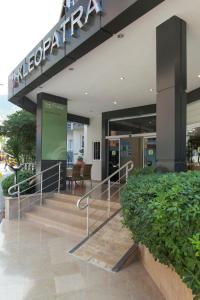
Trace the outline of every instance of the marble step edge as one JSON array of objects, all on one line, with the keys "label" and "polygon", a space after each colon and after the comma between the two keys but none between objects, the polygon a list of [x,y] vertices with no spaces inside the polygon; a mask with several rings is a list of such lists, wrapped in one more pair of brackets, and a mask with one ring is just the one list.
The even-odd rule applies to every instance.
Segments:
[{"label": "marble step edge", "polygon": [[[107,209],[108,203],[107,201],[96,199],[90,199],[91,207],[93,207],[98,208],[104,210],[102,209]],[[56,202],[61,203],[67,205],[72,205],[76,207],[77,201],[66,199],[59,199],[52,197],[48,197],[44,200],[47,202],[49,200],[54,200]],[[117,209],[121,207],[121,204],[119,202],[115,202],[111,201],[111,208],[113,209]]]},{"label": "marble step edge", "polygon": [[70,224],[73,226],[79,227],[80,229],[84,227],[86,227],[86,218],[81,217],[79,216],[75,216],[71,214],[67,214],[62,212],[56,211],[46,207],[35,206],[33,210],[28,213],[45,219],[52,220],[53,222],[57,222],[63,224],[69,225]]},{"label": "marble step edge", "polygon": [[[86,214],[84,215],[80,215],[75,213],[68,210],[62,211],[64,210],[54,209],[54,207],[44,206],[35,206],[33,210],[33,212],[41,214],[48,214],[48,216],[56,219],[58,218],[61,220],[68,220],[74,222],[79,222],[84,225],[86,224]],[[105,212],[95,210],[92,212],[90,212],[90,221],[91,223],[100,222],[104,222],[104,220],[107,216]]]},{"label": "marble step edge", "polygon": [[46,228],[50,227],[62,232],[65,233],[67,232],[72,233],[72,232],[81,235],[85,234],[86,230],[82,228],[77,227],[73,225],[67,224],[60,222],[41,216],[35,215],[32,213],[26,213],[25,218],[30,221],[34,223],[34,222],[43,226]]},{"label": "marble step edge", "polygon": [[[74,205],[70,203],[65,203],[56,201],[53,199],[47,199],[49,200],[45,201],[45,206],[46,206],[50,208],[58,210],[58,211],[69,212],[75,215],[85,216],[86,214],[86,210],[81,210],[79,209]],[[108,209],[109,208],[106,208],[90,207],[90,216],[96,218],[95,215],[98,217],[98,215],[100,215],[105,214]],[[111,205],[111,212],[117,211],[115,207],[114,209]]]}]

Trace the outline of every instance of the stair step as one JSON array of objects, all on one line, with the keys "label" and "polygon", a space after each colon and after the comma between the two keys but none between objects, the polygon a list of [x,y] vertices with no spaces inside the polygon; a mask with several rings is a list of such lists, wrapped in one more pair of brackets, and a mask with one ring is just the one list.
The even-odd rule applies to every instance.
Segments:
[{"label": "stair step", "polygon": [[[52,197],[48,197],[47,200],[49,199],[52,200],[56,201],[70,205],[74,205],[76,207],[77,202],[80,198],[80,197],[62,194],[53,194],[56,196]],[[90,203],[92,208],[98,209],[107,210],[108,206],[108,201],[101,200],[97,199],[90,199]],[[115,202],[111,201],[111,209],[116,211],[116,210],[120,208],[121,206],[119,202]]]},{"label": "stair step", "polygon": [[68,200],[72,201],[77,202],[80,197],[81,196],[67,194],[59,193],[52,193],[46,198],[50,198],[59,199],[62,201],[62,199],[67,201]]},{"label": "stair step", "polygon": [[[65,225],[70,226],[71,233],[75,228],[75,230],[77,229],[82,230],[85,234],[86,228],[86,216],[81,216],[72,214],[69,212],[65,212],[53,209],[48,207],[44,207],[36,206],[33,211],[30,212],[26,214],[30,218],[38,220],[37,218],[41,218],[39,220],[43,219],[43,223],[48,224],[52,222],[52,228],[54,224],[54,222],[60,225],[56,227],[61,227],[61,231],[63,226],[63,224],[65,228]],[[94,230],[98,227],[106,220],[107,216],[106,214],[102,215],[97,215],[91,214],[90,217],[90,230],[92,231]]]},{"label": "stair step", "polygon": [[[75,215],[82,216],[86,216],[86,210],[81,210],[77,208],[74,204],[67,202],[58,201],[54,199],[47,199],[46,202],[46,207],[60,211],[68,213]],[[91,220],[92,219],[98,220],[102,220],[102,217],[107,214],[107,209],[99,209],[91,207],[90,208],[89,212]],[[116,210],[116,209],[111,207],[111,214],[115,212]]]},{"label": "stair step", "polygon": [[39,207],[41,206],[35,206],[33,212],[39,216],[53,220],[58,221],[61,223],[65,224],[69,224],[76,227],[80,228],[84,228],[86,225],[86,217],[84,216],[74,216],[74,215],[63,211],[55,210],[51,208],[45,206]]},{"label": "stair step", "polygon": [[[79,234],[85,234],[86,230],[86,214],[86,210],[82,210],[78,209],[76,205],[79,198],[79,196],[57,193],[50,193],[45,195],[44,200],[45,205],[41,206],[35,206],[32,211],[26,213],[26,218],[31,221],[47,228],[53,228],[59,231],[64,232],[75,232]],[[107,210],[108,212],[108,202],[103,200],[91,200],[91,203],[89,211],[90,218],[89,223],[91,232],[100,226],[108,217]],[[111,215],[117,211],[120,207],[120,203],[115,202],[111,202],[111,206],[110,213]]]},{"label": "stair step", "polygon": [[45,228],[55,229],[55,230],[64,234],[67,233],[71,233],[76,234],[80,236],[84,236],[86,232],[86,230],[82,228],[77,227],[73,225],[73,226],[69,224],[65,224],[57,220],[51,219],[46,216],[42,216],[37,214],[33,212],[30,212],[26,213],[26,218],[27,220],[32,222]]},{"label": "stair step", "polygon": [[63,233],[74,233],[82,236],[85,235],[86,231],[86,225],[84,226],[82,225],[78,222],[74,221],[72,222],[71,220],[67,222],[66,221],[64,222],[59,218],[51,215],[51,216],[45,213],[40,211],[40,212],[34,210],[30,212],[27,212],[25,215],[26,219],[30,221],[43,226],[47,228],[49,227],[57,230]]},{"label": "stair step", "polygon": [[46,199],[45,203],[46,207],[47,207],[60,211],[69,212],[76,215],[84,216],[86,215],[86,211],[78,209],[75,204],[73,204],[68,202],[64,202],[49,198],[50,199]]}]

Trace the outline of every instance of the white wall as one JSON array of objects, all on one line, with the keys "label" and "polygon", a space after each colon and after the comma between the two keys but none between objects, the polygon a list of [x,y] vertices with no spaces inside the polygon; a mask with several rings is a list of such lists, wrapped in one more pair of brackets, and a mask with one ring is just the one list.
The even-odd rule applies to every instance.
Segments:
[{"label": "white wall", "polygon": [[[82,149],[82,136],[84,136],[84,128],[83,126],[79,128],[75,128],[72,130],[68,130],[67,135],[67,143],[68,141],[67,151],[73,151],[73,159],[74,159],[73,163],[76,163],[78,157],[81,156],[80,150]],[[72,148],[70,149],[69,145],[69,141],[72,140],[73,144]]]},{"label": "white wall", "polygon": [[187,106],[187,124],[190,125],[196,123],[200,123],[200,100],[195,102],[194,102],[188,105]]},{"label": "white wall", "polygon": [[93,165],[92,170],[92,179],[94,180],[101,181],[102,176],[101,167],[101,160],[97,161],[94,161],[93,158],[93,141],[95,140],[99,140],[101,143],[102,133],[102,117],[100,116],[93,118],[90,119],[90,125],[84,127],[85,144],[85,148],[84,161],[89,164],[91,164]]},{"label": "white wall", "polygon": [[80,152],[78,152],[82,149],[81,144],[81,138],[84,134],[84,132],[83,128],[78,128],[80,129],[75,129],[73,132],[73,144],[74,158],[74,162],[75,164],[77,159],[80,155]]}]

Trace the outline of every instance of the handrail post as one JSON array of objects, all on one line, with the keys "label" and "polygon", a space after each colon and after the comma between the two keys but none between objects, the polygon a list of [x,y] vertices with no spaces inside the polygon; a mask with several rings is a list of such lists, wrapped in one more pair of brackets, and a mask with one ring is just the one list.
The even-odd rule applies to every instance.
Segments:
[{"label": "handrail post", "polygon": [[60,188],[61,174],[61,163],[59,163],[59,173],[58,186],[58,193],[60,193]]},{"label": "handrail post", "polygon": [[20,221],[21,217],[21,209],[20,194],[20,186],[18,185],[17,193],[18,199],[18,221]]},{"label": "handrail post", "polygon": [[90,233],[89,232],[89,195],[87,198],[87,236],[88,238]]},{"label": "handrail post", "polygon": [[111,205],[111,179],[109,179],[108,182],[108,217],[110,217]]},{"label": "handrail post", "polygon": [[40,180],[41,180],[40,189],[40,206],[42,206],[43,200],[43,173],[41,173]]},{"label": "handrail post", "polygon": [[128,165],[126,165],[126,184],[128,181]]},{"label": "handrail post", "polygon": [[[128,182],[129,172],[134,168],[134,164],[133,161],[129,161],[108,177],[98,184],[92,189],[83,196],[77,201],[77,207],[82,210],[87,208],[87,204],[83,206],[81,206],[81,203],[88,197],[96,190],[104,184],[108,183],[109,186],[109,180],[111,183],[111,179],[117,174],[120,174],[120,171],[125,170],[126,182],[126,183]],[[130,164],[130,169],[129,167]],[[122,177],[119,179],[120,180]],[[124,178],[124,175],[123,176]]]}]

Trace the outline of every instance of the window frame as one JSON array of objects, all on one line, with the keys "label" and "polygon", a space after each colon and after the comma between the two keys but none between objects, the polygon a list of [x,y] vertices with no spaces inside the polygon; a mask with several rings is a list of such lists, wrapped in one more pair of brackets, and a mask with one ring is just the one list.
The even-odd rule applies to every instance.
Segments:
[{"label": "window frame", "polygon": [[[92,141],[92,151],[93,161],[101,161],[101,141],[102,140],[96,139]],[[95,151],[95,144],[97,144],[96,148],[97,147]]]}]

